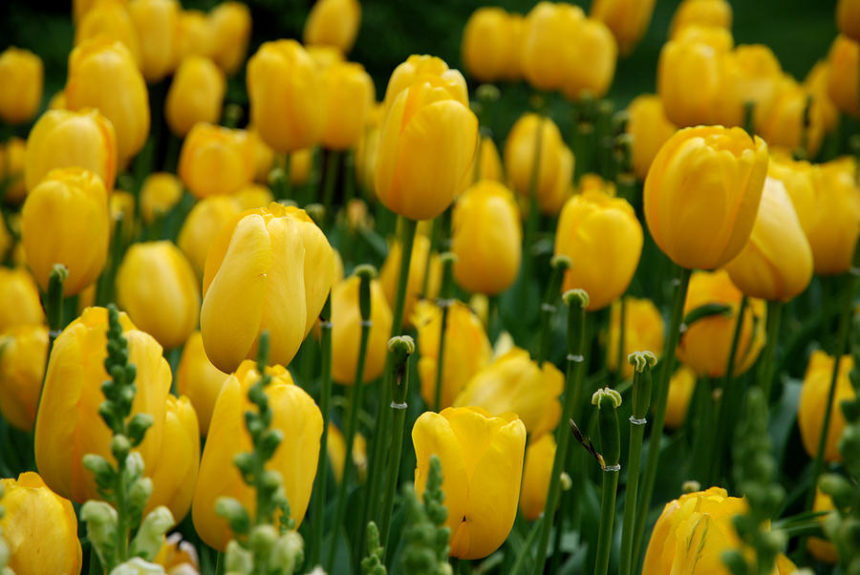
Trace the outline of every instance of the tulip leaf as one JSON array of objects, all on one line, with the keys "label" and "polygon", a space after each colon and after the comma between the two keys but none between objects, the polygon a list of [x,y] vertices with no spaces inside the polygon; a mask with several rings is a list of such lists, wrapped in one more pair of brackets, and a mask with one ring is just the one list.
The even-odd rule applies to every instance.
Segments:
[{"label": "tulip leaf", "polygon": [[718,303],[708,303],[694,309],[687,313],[683,320],[683,324],[687,329],[694,323],[702,319],[718,315],[726,316],[727,317],[732,315],[733,311],[732,306]]}]

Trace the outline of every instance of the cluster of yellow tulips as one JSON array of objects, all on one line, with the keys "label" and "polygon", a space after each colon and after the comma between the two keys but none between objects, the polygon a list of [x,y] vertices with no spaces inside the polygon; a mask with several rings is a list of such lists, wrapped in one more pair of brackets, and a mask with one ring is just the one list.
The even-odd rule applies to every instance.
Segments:
[{"label": "cluster of yellow tulips", "polygon": [[[177,0],[74,0],[74,33],[63,89],[46,99],[44,77],[55,75],[35,53],[12,46],[0,54],[0,539],[0,574],[209,575],[531,573],[788,575],[797,572],[860,574],[860,389],[858,323],[860,208],[860,73],[860,0],[838,0],[834,15],[840,34],[802,82],[791,77],[766,45],[735,45],[727,0],[681,0],[657,61],[656,94],[640,94],[618,111],[608,96],[620,60],[632,54],[650,26],[656,0],[593,0],[589,13],[569,3],[540,1],[520,15],[495,7],[477,8],[462,28],[462,73],[435,56],[401,54],[378,101],[375,79],[349,56],[363,20],[359,0],[317,0],[307,15],[301,41],[252,36],[252,7],[230,0],[206,12],[183,9]],[[491,130],[509,84],[524,82],[533,93],[503,139]]]}]

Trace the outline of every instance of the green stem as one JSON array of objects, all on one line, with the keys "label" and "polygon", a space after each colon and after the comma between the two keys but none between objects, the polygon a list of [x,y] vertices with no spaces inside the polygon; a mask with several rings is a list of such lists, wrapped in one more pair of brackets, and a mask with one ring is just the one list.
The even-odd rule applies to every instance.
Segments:
[{"label": "green stem", "polygon": [[[320,315],[322,368],[321,383],[320,406],[323,417],[323,429],[321,437],[315,488],[313,492],[312,511],[312,538],[310,548],[310,565],[317,565],[321,556],[324,520],[325,499],[327,487],[327,442],[332,384],[331,370],[332,350],[331,333],[332,329],[331,318],[331,304],[329,295],[326,300]],[[350,458],[349,452],[345,458]]]},{"label": "green stem", "polygon": [[530,175],[528,194],[529,206],[524,237],[524,242],[522,276],[522,286],[526,286],[533,273],[533,267],[532,246],[538,231],[539,217],[538,190],[540,175],[540,168],[542,153],[542,137],[543,125],[546,120],[543,113],[541,104],[537,108],[538,121],[536,125],[533,148],[532,167]]},{"label": "green stem", "polygon": [[546,559],[547,548],[556,510],[555,506],[560,490],[560,477],[567,454],[570,436],[567,423],[573,415],[575,400],[582,386],[586,367],[584,357],[587,346],[585,325],[587,296],[582,300],[577,299],[576,290],[571,298],[565,298],[569,305],[567,347],[568,350],[563,409],[561,420],[557,433],[557,444],[542,522],[534,572],[537,575],[542,575]]},{"label": "green stem", "polygon": [[64,306],[63,287],[68,274],[67,268],[61,264],[55,264],[49,278],[48,292],[45,299],[45,308],[49,329],[48,345],[39,396],[36,412],[36,419],[41,403],[41,396],[48,370],[52,350],[54,343],[64,326],[63,310]]},{"label": "green stem", "polygon": [[570,268],[571,263],[569,258],[563,255],[553,257],[551,264],[552,270],[549,283],[546,290],[541,306],[540,317],[539,340],[539,346],[537,352],[537,364],[542,367],[549,353],[551,329],[550,328],[552,316],[558,311],[556,307],[565,271]]},{"label": "green stem", "polygon": [[324,217],[327,222],[334,223],[334,214],[332,210],[335,187],[340,160],[340,155],[338,151],[334,150],[328,150],[325,166],[325,171],[323,179],[323,195]]},{"label": "green stem", "polygon": [[758,381],[764,393],[765,401],[769,401],[774,377],[775,353],[778,341],[782,312],[784,307],[784,303],[780,301],[767,301],[767,336],[766,345],[763,351],[758,367]]},{"label": "green stem", "polygon": [[518,575],[523,568],[526,560],[531,556],[530,551],[536,537],[541,530],[541,525],[545,519],[545,515],[541,515],[533,524],[521,548],[513,567],[510,572],[510,575]]},{"label": "green stem", "polygon": [[116,273],[122,257],[123,249],[123,217],[120,212],[115,222],[108,260],[105,268],[99,278],[96,286],[95,305],[102,306],[114,300],[114,290]]},{"label": "green stem", "polygon": [[601,506],[601,516],[598,536],[597,553],[594,575],[606,575],[608,571],[612,538],[618,480],[620,472],[617,462],[603,470]]},{"label": "green stem", "polygon": [[626,318],[627,306],[626,297],[622,296],[619,302],[619,313],[620,317],[618,346],[616,352],[616,368],[614,376],[614,383],[617,384],[624,380],[623,373],[623,364],[625,356],[626,343],[625,339],[626,335]]},{"label": "green stem", "polygon": [[130,529],[128,522],[126,474],[126,462],[122,459],[117,459],[117,466],[115,496],[117,519],[117,527],[116,532],[118,556],[119,564],[129,559],[128,554],[129,533]]},{"label": "green stem", "polygon": [[851,321],[853,313],[853,299],[855,280],[857,273],[855,268],[845,275],[841,306],[841,311],[834,352],[834,361],[828,393],[827,402],[823,418],[819,441],[813,465],[809,492],[807,494],[805,509],[810,510],[812,509],[819,477],[822,471],[824,463],[824,453],[828,440],[830,423],[833,411],[836,387],[842,355],[847,348]]},{"label": "green stem", "polygon": [[691,471],[695,478],[702,484],[707,484],[709,480],[710,462],[713,454],[710,448],[710,441],[714,432],[713,424],[714,410],[714,404],[712,386],[710,378],[702,375],[698,380],[696,397],[697,401],[695,436],[693,446],[693,467]]},{"label": "green stem", "polygon": [[430,236],[430,247],[424,265],[421,290],[421,297],[427,297],[428,293],[431,266],[432,254],[434,250],[437,250],[440,242],[440,228],[442,225],[441,219],[445,216],[441,215],[432,220]]},{"label": "green stem", "polygon": [[441,403],[443,383],[444,360],[447,326],[450,306],[454,303],[451,299],[451,293],[453,289],[452,280],[452,268],[454,260],[454,255],[446,252],[443,258],[443,267],[442,288],[438,304],[441,315],[441,322],[438,347],[437,368],[435,376],[434,401],[434,411],[438,413],[441,409]]},{"label": "green stem", "polygon": [[344,206],[348,206],[349,204],[355,196],[355,151],[351,149],[344,154]]},{"label": "green stem", "polygon": [[683,310],[692,270],[680,268],[679,277],[676,284],[668,333],[668,339],[663,358],[657,389],[657,399],[654,425],[651,432],[642,491],[638,501],[631,564],[635,572],[643,541],[648,510],[653,492],[660,452],[660,444],[665,423],[670,379],[675,367],[675,354],[680,334],[680,327],[683,316]]}]

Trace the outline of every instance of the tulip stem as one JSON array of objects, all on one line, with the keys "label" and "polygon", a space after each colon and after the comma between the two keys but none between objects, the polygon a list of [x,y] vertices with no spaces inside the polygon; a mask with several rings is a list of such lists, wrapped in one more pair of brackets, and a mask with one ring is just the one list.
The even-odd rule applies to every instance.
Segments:
[{"label": "tulip stem", "polygon": [[450,307],[453,303],[452,297],[453,285],[452,268],[455,258],[450,252],[446,252],[442,257],[443,268],[442,283],[438,305],[441,315],[441,322],[438,347],[437,366],[435,377],[434,398],[434,411],[438,413],[441,408],[442,396],[445,344],[446,340],[445,336],[447,328],[449,312]]},{"label": "tulip stem", "polygon": [[778,341],[782,312],[784,307],[784,303],[780,301],[767,301],[767,336],[766,345],[759,361],[758,372],[758,381],[764,393],[765,402],[768,402],[770,398],[774,375],[775,353]]},{"label": "tulip stem", "polygon": [[336,150],[328,150],[325,162],[325,170],[323,180],[323,195],[324,219],[331,224],[334,222],[333,206],[335,186],[340,162],[340,153]]},{"label": "tulip stem", "polygon": [[563,255],[553,257],[551,264],[552,270],[549,283],[546,290],[541,306],[540,324],[539,333],[539,345],[537,353],[537,363],[541,368],[546,360],[549,353],[551,328],[550,330],[551,319],[557,310],[556,306],[565,272],[570,267],[571,263],[569,258]]},{"label": "tulip stem", "polygon": [[598,415],[598,429],[602,455],[605,461],[602,465],[602,476],[601,517],[599,527],[597,548],[594,575],[604,575],[608,573],[616,504],[617,488],[621,468],[620,463],[620,436],[617,410],[621,402],[620,393],[605,388],[598,391],[592,399],[593,404],[597,397]]},{"label": "tulip stem", "polygon": [[619,313],[618,346],[616,352],[616,368],[613,383],[613,387],[624,380],[623,372],[624,374],[623,364],[625,356],[626,320],[627,304],[626,297],[622,296],[619,301]]},{"label": "tulip stem", "polygon": [[[560,480],[567,454],[570,436],[566,424],[572,417],[576,400],[580,396],[586,367],[584,357],[588,345],[585,326],[588,297],[583,290],[574,290],[566,293],[564,298],[569,307],[567,334],[567,363],[562,417],[557,432],[557,446],[552,469],[545,507],[543,514],[534,572],[535,575],[542,575],[544,568],[550,534],[554,521],[555,510],[560,491]],[[558,548],[554,553],[559,553]]]},{"label": "tulip stem", "polygon": [[843,299],[841,303],[841,311],[834,352],[834,360],[825,411],[823,417],[819,441],[812,469],[810,488],[807,494],[805,509],[812,510],[819,477],[824,464],[824,453],[827,446],[836,388],[842,356],[848,345],[850,327],[853,314],[853,300],[855,280],[860,271],[857,267],[853,267],[844,277]]},{"label": "tulip stem", "polygon": [[524,235],[524,241],[522,275],[522,283],[523,295],[527,294],[526,288],[533,272],[533,262],[532,245],[538,232],[539,222],[538,191],[540,179],[540,168],[542,153],[542,135],[545,118],[543,112],[543,98],[538,98],[535,112],[538,117],[535,129],[532,163],[529,182],[528,195],[529,207]]},{"label": "tulip stem", "polygon": [[538,533],[540,532],[542,523],[546,519],[544,514],[533,523],[532,527],[527,536],[518,555],[513,567],[510,572],[510,575],[518,575],[530,553],[531,548]]},{"label": "tulip stem", "polygon": [[663,356],[661,369],[657,387],[657,399],[654,425],[651,432],[641,495],[637,503],[637,508],[631,564],[635,573],[643,541],[647,518],[647,514],[653,492],[659,459],[662,435],[665,423],[669,389],[669,382],[675,366],[675,352],[679,339],[684,305],[691,275],[691,270],[681,267],[679,276],[676,280],[667,343]]},{"label": "tulip stem", "polygon": [[332,385],[331,369],[332,351],[331,333],[332,329],[331,316],[331,302],[329,293],[320,314],[322,368],[320,402],[320,408],[323,418],[323,428],[320,443],[317,472],[313,494],[312,507],[312,539],[310,547],[310,565],[318,565],[321,554],[324,520],[325,497],[327,489],[327,465],[328,461],[327,448],[327,442]]},{"label": "tulip stem", "polygon": [[114,299],[114,294],[116,273],[119,266],[123,250],[123,214],[119,213],[114,226],[113,235],[111,240],[110,249],[108,260],[105,268],[97,281],[95,298],[94,300],[96,305],[105,305]]}]

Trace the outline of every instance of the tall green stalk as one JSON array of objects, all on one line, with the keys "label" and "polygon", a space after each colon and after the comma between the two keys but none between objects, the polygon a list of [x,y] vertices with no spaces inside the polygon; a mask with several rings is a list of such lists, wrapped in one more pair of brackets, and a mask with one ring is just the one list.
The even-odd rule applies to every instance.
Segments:
[{"label": "tall green stalk", "polygon": [[323,181],[323,197],[324,215],[325,221],[330,224],[334,222],[333,204],[335,187],[340,160],[340,155],[338,151],[334,150],[328,150]]},{"label": "tall green stalk", "polygon": [[542,141],[543,125],[546,120],[543,114],[543,108],[542,99],[539,98],[536,108],[538,119],[535,129],[532,163],[528,193],[529,205],[524,236],[523,262],[521,284],[524,290],[533,272],[532,245],[537,234],[539,221],[538,192],[540,177],[540,168],[542,153]]},{"label": "tall green stalk", "polygon": [[765,401],[769,401],[773,382],[775,359],[775,352],[778,342],[781,319],[784,303],[780,301],[767,301],[767,336],[766,345],[759,361],[757,379],[764,393]]},{"label": "tall green stalk", "polygon": [[312,503],[312,536],[309,555],[310,565],[317,565],[320,559],[322,547],[324,520],[325,499],[327,488],[328,468],[327,443],[332,384],[331,368],[332,358],[332,342],[331,303],[329,294],[320,314],[322,367],[320,402],[320,408],[323,418],[323,426]]},{"label": "tall green stalk", "polygon": [[586,369],[584,357],[588,345],[585,328],[586,308],[589,302],[588,294],[583,290],[577,289],[566,292],[563,298],[569,309],[567,332],[567,362],[563,408],[561,421],[556,434],[557,445],[545,507],[543,514],[534,572],[535,575],[543,574],[550,534],[552,529],[560,487],[560,479],[567,453],[570,435],[566,425],[573,415],[576,398],[580,395]]},{"label": "tall green stalk", "polygon": [[655,482],[660,452],[660,446],[665,422],[670,380],[675,364],[675,351],[678,344],[684,304],[692,271],[681,267],[676,284],[668,333],[668,337],[657,387],[657,399],[654,425],[651,432],[645,470],[644,481],[637,507],[632,556],[633,571],[638,562],[643,541],[647,517]]},{"label": "tall green stalk", "polygon": [[441,322],[438,346],[437,367],[435,376],[434,399],[433,410],[438,413],[441,408],[441,402],[443,383],[444,360],[447,326],[450,306],[452,305],[453,277],[452,269],[456,256],[450,252],[446,252],[441,257],[443,267],[442,276],[442,285],[438,302],[438,306],[441,314]]},{"label": "tall green stalk", "polygon": [[620,434],[617,410],[621,405],[621,395],[616,391],[606,387],[595,392],[592,398],[592,404],[598,407],[598,431],[601,453],[603,460],[601,464],[603,475],[602,479],[601,516],[598,534],[597,550],[594,575],[607,575],[608,571],[615,513],[615,508],[618,480],[621,468],[620,463]]},{"label": "tall green stalk", "polygon": [[548,356],[550,343],[551,321],[557,310],[556,306],[565,272],[571,267],[571,259],[565,255],[555,255],[550,262],[552,270],[549,282],[541,305],[539,335],[539,344],[537,352],[537,364],[542,367]]}]

